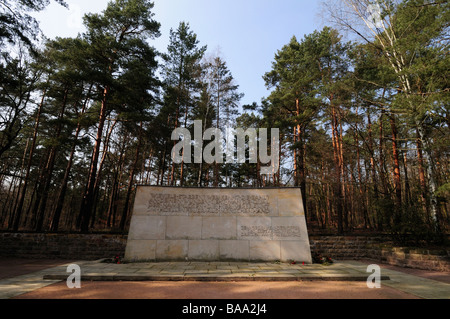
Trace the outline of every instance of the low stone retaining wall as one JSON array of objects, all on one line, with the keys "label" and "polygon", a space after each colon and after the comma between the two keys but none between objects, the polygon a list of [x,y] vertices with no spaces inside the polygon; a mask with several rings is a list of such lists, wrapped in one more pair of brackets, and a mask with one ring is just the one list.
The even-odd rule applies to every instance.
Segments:
[{"label": "low stone retaining wall", "polygon": [[337,260],[354,259],[361,259],[365,258],[374,260],[392,265],[411,268],[440,271],[450,271],[450,248],[434,249],[429,249],[402,247],[396,247],[381,236],[320,236],[312,235],[310,239],[312,254],[318,253],[332,258]]},{"label": "low stone retaining wall", "polygon": [[[123,256],[125,251],[127,236],[114,234],[60,234],[16,233],[2,232],[0,236],[0,257],[69,259],[76,260],[94,260],[104,258],[112,258],[119,254]],[[395,247],[382,236],[330,236],[310,235],[311,252],[313,256],[317,253],[330,257],[336,260],[361,259],[366,258],[389,264],[411,268],[442,271],[450,271],[450,248],[430,249]]]},{"label": "low stone retaining wall", "polygon": [[102,258],[111,258],[119,254],[123,255],[126,244],[126,236],[122,235],[98,234],[60,234],[28,233],[0,233],[0,256],[8,257],[29,258],[71,259],[86,260],[94,260]]}]

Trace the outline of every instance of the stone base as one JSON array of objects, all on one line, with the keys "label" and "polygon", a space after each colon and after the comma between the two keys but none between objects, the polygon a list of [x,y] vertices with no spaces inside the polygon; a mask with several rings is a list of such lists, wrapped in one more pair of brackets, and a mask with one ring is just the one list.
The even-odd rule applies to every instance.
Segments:
[{"label": "stone base", "polygon": [[311,263],[312,260],[300,189],[296,188],[266,189],[179,188],[139,186],[137,191],[125,255],[125,260],[134,262],[139,261],[174,261],[187,260],[210,261],[292,261]]}]

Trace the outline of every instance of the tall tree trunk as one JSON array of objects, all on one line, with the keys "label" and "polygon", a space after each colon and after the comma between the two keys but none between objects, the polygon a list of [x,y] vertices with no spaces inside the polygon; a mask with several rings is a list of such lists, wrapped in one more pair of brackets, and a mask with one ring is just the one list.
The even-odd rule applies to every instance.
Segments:
[{"label": "tall tree trunk", "polygon": [[99,117],[99,123],[92,156],[91,161],[88,177],[88,181],[83,196],[79,213],[79,226],[82,233],[87,233],[89,228],[89,223],[91,216],[94,202],[94,186],[96,182],[97,168],[103,131],[107,113],[107,99],[109,92],[109,87],[106,87],[103,92],[100,112]]},{"label": "tall tree trunk", "polygon": [[[170,175],[170,186],[174,186],[175,182],[175,163],[172,158],[171,172]],[[177,129],[179,124],[178,124],[180,108],[180,103],[178,100],[177,104],[178,104],[176,113],[176,117],[175,122],[174,129]],[[174,147],[177,143],[177,141],[175,141],[174,140],[173,145]],[[177,98],[179,99],[179,97]]]},{"label": "tall tree trunk", "polygon": [[[305,160],[305,147],[303,139],[303,129],[300,123],[297,122],[294,128],[294,142],[295,146],[294,151],[294,158],[295,186],[300,186],[302,196],[302,200],[306,218],[307,214],[306,188]],[[296,109],[295,113],[298,119],[300,117],[301,111],[300,102],[298,98],[296,100]]]},{"label": "tall tree trunk", "polygon": [[425,179],[424,162],[422,150],[422,145],[418,130],[417,128],[416,131],[416,140],[417,152],[418,164],[419,180],[421,192],[421,198],[423,209],[423,210],[428,218],[431,217],[429,204],[428,206],[427,201],[427,184]]},{"label": "tall tree trunk", "polygon": [[343,220],[345,229],[348,229],[349,223],[348,219],[349,211],[348,206],[346,185],[347,183],[346,176],[344,168],[344,158],[343,153],[344,155],[343,140],[343,131],[341,117],[339,108],[336,111],[337,117],[337,124],[339,128],[339,135],[337,139],[338,147],[338,151],[339,165],[341,180],[340,184],[341,188],[341,192],[343,212]]},{"label": "tall tree trunk", "polygon": [[103,145],[102,157],[101,158],[98,166],[97,175],[95,179],[94,188],[94,197],[96,197],[98,192],[101,180],[101,175],[103,171],[103,167],[107,156],[110,144],[112,134],[116,125],[118,120],[119,115],[109,127],[104,140]]},{"label": "tall tree trunk", "polygon": [[[307,204],[306,187],[306,183],[305,162],[305,146],[303,142],[303,136],[301,135],[299,137],[299,142],[301,143],[301,147],[298,152],[299,156],[299,169],[300,185],[304,210],[305,218],[307,218],[308,214]],[[300,127],[300,135],[301,133],[302,135],[302,130]]]},{"label": "tall tree trunk", "polygon": [[[8,228],[12,225],[14,217],[13,212],[14,212],[13,208],[14,206],[13,204],[14,200],[10,198],[14,197],[14,194],[16,186],[16,176],[13,176],[13,177],[9,185],[8,193],[6,198],[5,201],[5,205],[3,205],[2,210],[2,218],[0,226],[1,225],[5,225],[6,222],[8,227]],[[8,211],[9,213],[9,219],[8,216]]]},{"label": "tall tree trunk", "polygon": [[129,205],[132,190],[133,186],[134,176],[136,171],[139,158],[139,155],[142,142],[142,122],[140,122],[140,125],[138,137],[138,143],[136,149],[134,162],[131,169],[130,175],[127,192],[126,194],[125,201],[120,224],[120,229],[123,231],[125,228],[126,223],[128,215]]},{"label": "tall tree trunk", "polygon": [[[166,168],[166,158],[168,150],[168,146],[169,142],[166,140],[164,144],[164,151],[162,156],[161,163],[159,170],[159,171],[161,174],[158,173],[158,180],[157,185],[158,185],[162,186],[164,181],[164,176]],[[169,128],[170,122],[170,115],[168,115],[167,121],[167,125]],[[167,181],[169,184],[169,179]]]},{"label": "tall tree trunk", "polygon": [[362,178],[361,158],[360,151],[358,134],[355,131],[355,135],[356,151],[356,156],[357,166],[358,180],[359,196],[360,194],[359,202],[361,203],[363,212],[364,226],[366,228],[371,228],[369,214],[368,216],[368,211],[365,200],[366,194],[366,186],[363,181]]},{"label": "tall tree trunk", "polygon": [[334,185],[335,183],[334,190],[336,203],[336,207],[338,222],[338,233],[343,234],[343,214],[342,189],[341,182],[342,184],[341,175],[340,153],[339,146],[339,141],[338,122],[337,118],[336,109],[334,105],[332,105],[332,137],[333,151],[335,166],[335,180]]},{"label": "tall tree trunk", "polygon": [[324,213],[322,229],[323,228],[324,229],[328,228],[328,213],[329,213],[327,205],[327,186],[325,180],[325,164],[323,159],[321,162],[321,178],[322,182],[320,183],[321,189],[321,203],[323,200],[323,215]]},{"label": "tall tree trunk", "polygon": [[[372,124],[371,119],[369,111],[367,114],[368,124],[368,143],[370,151],[370,161],[371,179],[374,199],[376,203],[375,207],[377,207],[379,198],[378,181],[376,171],[375,159],[374,142],[372,132]],[[382,217],[379,209],[375,209],[376,223],[378,230],[381,231],[383,230],[383,226]]]},{"label": "tall tree trunk", "polygon": [[384,140],[384,136],[383,121],[385,113],[383,109],[380,114],[379,123],[379,154],[380,172],[379,172],[382,183],[384,197],[388,196],[389,195],[389,191],[388,184],[386,177],[386,167],[384,151],[385,146]]},{"label": "tall tree trunk", "polygon": [[[202,132],[205,132],[206,130],[207,122],[210,110],[210,96],[211,95],[207,94],[206,109],[206,111],[203,123],[203,128]],[[197,181],[197,187],[201,187],[202,185],[203,164],[203,160],[202,160],[199,165],[199,171]],[[203,150],[203,138],[201,139],[202,147],[201,149]]]},{"label": "tall tree trunk", "polygon": [[433,159],[431,155],[430,148],[428,141],[425,135],[425,130],[422,123],[416,123],[420,144],[423,146],[422,151],[428,162],[426,166],[426,175],[428,182],[428,194],[430,209],[431,218],[433,225],[434,230],[437,234],[441,232],[438,215],[438,204],[436,194],[437,187],[432,169],[433,165]]},{"label": "tall tree trunk", "polygon": [[[18,181],[18,185],[19,185],[15,198],[15,200],[13,200],[14,205],[9,206],[14,208],[13,209],[9,208],[10,216],[10,221],[8,224],[8,228],[12,228],[13,227],[15,210],[21,194],[21,186],[23,181],[24,171],[26,171],[25,164],[25,162],[29,153],[29,148],[30,140],[28,137],[26,144],[23,155],[21,168],[18,173],[14,173],[13,179],[11,182],[9,190],[11,191],[11,185],[14,184],[14,192],[16,189],[16,174],[19,180]],[[8,195],[6,200],[5,203],[9,203],[9,201],[8,200],[11,194],[8,191]],[[5,208],[9,205],[4,205],[2,211],[5,212]],[[7,168],[5,167],[5,172]],[[4,176],[6,175],[1,175]]]},{"label": "tall tree trunk", "polygon": [[102,179],[103,168],[108,152],[110,144],[111,137],[120,115],[118,116],[108,128],[103,144],[102,156],[99,162],[97,171],[97,175],[95,179],[94,188],[94,203],[90,220],[90,228],[94,228],[96,220],[96,215],[97,209],[100,199],[99,192],[100,194],[100,186],[103,180]]},{"label": "tall tree trunk", "polygon": [[119,184],[121,179],[124,166],[124,161],[126,145],[126,138],[124,137],[123,139],[119,157],[119,162],[115,171],[114,175],[113,184],[111,192],[110,199],[108,207],[108,216],[107,227],[115,227],[115,219],[117,208],[117,201],[119,197],[120,192],[119,188]]},{"label": "tall tree trunk", "polygon": [[[298,187],[299,185],[299,176],[298,157],[298,150],[296,146],[294,148],[294,159],[293,163],[294,179],[294,186]],[[296,126],[294,126],[293,133],[293,144],[296,145],[297,145],[298,141],[298,135],[297,131],[298,127]]]},{"label": "tall tree trunk", "polygon": [[70,173],[73,163],[73,159],[75,154],[78,141],[79,134],[81,130],[81,118],[84,116],[87,105],[90,98],[90,93],[92,89],[92,85],[91,85],[88,92],[87,97],[84,102],[82,108],[81,112],[79,116],[77,126],[75,131],[74,140],[68,162],[65,171],[60,190],[56,203],[55,212],[54,210],[53,219],[51,225],[51,229],[54,233],[58,231],[60,219],[62,211],[67,190]]},{"label": "tall tree trunk", "polygon": [[[180,171],[180,186],[183,186],[184,184],[184,155],[185,147],[190,147],[190,145],[187,145],[183,144],[182,157],[182,159]],[[184,119],[184,128],[187,128],[188,110],[188,107],[186,104],[185,108]],[[185,142],[185,138],[183,142],[184,144]]]},{"label": "tall tree trunk", "polygon": [[[34,208],[34,205],[33,205],[36,194],[40,185],[44,179],[44,174],[43,176],[45,165],[45,163],[47,163],[49,157],[50,151],[51,150],[47,150],[46,155],[42,156],[40,162],[38,166],[39,167],[38,171],[40,172],[34,183],[33,189],[30,196],[28,208],[27,208],[25,213],[25,217],[22,223],[24,227],[25,226],[30,223],[31,225],[30,227],[34,229],[34,228],[36,224],[36,217],[32,212],[32,208]],[[31,222],[28,221],[31,220]]]},{"label": "tall tree trunk", "polygon": [[[217,89],[217,105],[216,124],[216,128],[219,129],[220,127],[220,79],[218,80]],[[219,185],[219,164],[216,160],[214,163],[214,187],[218,187]],[[218,151],[217,149],[214,151]]]},{"label": "tall tree trunk", "polygon": [[411,194],[409,178],[408,170],[407,155],[408,154],[404,153],[402,154],[403,162],[402,160],[404,175],[405,186],[404,191],[405,201],[408,205],[408,207],[411,203]]},{"label": "tall tree trunk", "polygon": [[[59,146],[59,142],[51,147],[50,156],[44,171],[44,181],[42,189],[41,188],[42,192],[38,192],[36,202],[39,203],[39,208],[36,212],[38,217],[37,219],[36,230],[38,232],[42,231],[45,215],[50,188],[51,183],[52,179],[56,156]],[[55,134],[55,138],[58,139],[60,138],[62,130],[62,121],[64,117],[66,108],[69,89],[65,89],[64,98],[62,108],[59,117],[59,122]]]},{"label": "tall tree trunk", "polygon": [[31,144],[27,165],[24,181],[22,188],[20,192],[20,196],[17,203],[16,210],[13,227],[13,230],[16,231],[18,230],[22,213],[24,202],[25,197],[27,189],[31,166],[35,148],[37,137],[37,133],[39,128],[42,110],[46,94],[46,90],[44,90],[39,106],[36,117],[34,130],[33,134],[32,145]]},{"label": "tall tree trunk", "polygon": [[[279,151],[279,161],[280,165],[278,165],[278,168],[276,176],[277,176],[277,181],[276,185],[277,187],[281,187],[281,166],[283,153],[282,150],[283,145],[281,144],[280,144]],[[281,143],[285,139],[281,138],[281,139]]]},{"label": "tall tree trunk", "polygon": [[395,225],[399,225],[401,221],[402,207],[402,188],[400,172],[400,165],[398,145],[398,133],[396,125],[396,121],[394,116],[392,113],[390,116],[390,123],[392,131],[392,141],[393,161],[394,165],[393,166],[393,175],[394,185],[396,197],[396,206],[394,214],[394,221]]}]

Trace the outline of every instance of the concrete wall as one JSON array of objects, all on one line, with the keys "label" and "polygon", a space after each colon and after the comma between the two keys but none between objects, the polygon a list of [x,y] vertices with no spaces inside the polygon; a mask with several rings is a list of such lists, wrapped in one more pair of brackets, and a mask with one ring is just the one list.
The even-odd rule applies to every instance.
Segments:
[{"label": "concrete wall", "polygon": [[272,189],[244,189],[147,187],[138,187],[136,196],[125,255],[125,259],[130,261],[167,260],[198,260],[211,261],[215,260],[280,261],[294,260],[311,263],[311,256],[304,212],[299,188]]}]

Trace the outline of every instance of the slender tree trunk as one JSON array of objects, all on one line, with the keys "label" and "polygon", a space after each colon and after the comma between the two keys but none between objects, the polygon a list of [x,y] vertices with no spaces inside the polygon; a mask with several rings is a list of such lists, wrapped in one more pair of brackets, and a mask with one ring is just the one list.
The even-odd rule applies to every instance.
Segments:
[{"label": "slender tree trunk", "polygon": [[343,131],[341,117],[339,108],[336,110],[337,120],[337,124],[339,128],[339,134],[337,139],[338,147],[339,168],[340,170],[341,182],[340,182],[342,202],[343,212],[343,220],[345,229],[348,229],[349,224],[348,217],[349,213],[347,197],[346,182],[347,184],[346,176],[344,168],[344,158],[343,153],[344,155],[343,140]]},{"label": "slender tree trunk", "polygon": [[[49,150],[48,150],[45,155],[41,158],[38,171],[40,172],[38,178],[35,180],[32,192],[29,201],[28,209],[27,207],[25,214],[25,217],[22,223],[26,228],[26,225],[30,223],[33,230],[36,224],[36,217],[32,212],[32,208],[34,208],[34,205],[33,205],[36,194],[43,180],[45,164],[48,160],[50,152]],[[31,222],[28,221],[31,220]]]},{"label": "slender tree trunk", "polygon": [[98,192],[101,180],[101,175],[103,171],[103,168],[109,148],[112,134],[117,123],[118,119],[119,118],[116,118],[108,129],[104,140],[103,147],[102,156],[99,163],[97,171],[97,175],[95,179],[94,188],[94,196],[95,198]]},{"label": "slender tree trunk", "polygon": [[[334,194],[335,192],[336,205],[338,224],[338,231],[341,235],[343,232],[343,215],[342,188],[340,155],[339,144],[338,119],[337,121],[336,107],[332,104],[332,134],[333,150],[335,166],[335,187]],[[333,100],[333,98],[330,99]]]},{"label": "slender tree trunk", "polygon": [[[300,123],[296,123],[294,130],[294,142],[295,146],[294,151],[294,170],[295,186],[300,186],[301,190],[302,198],[303,205],[305,213],[305,218],[307,215],[306,186],[305,161],[305,152],[303,138],[303,131],[302,127]],[[301,113],[300,101],[296,98],[296,116],[299,117]]]},{"label": "slender tree trunk", "polygon": [[[157,185],[158,185],[162,186],[164,181],[164,177],[166,166],[166,158],[168,150],[168,146],[169,142],[166,140],[164,144],[164,151],[162,156],[161,163],[159,170],[159,171],[161,174],[158,173],[158,178]],[[169,128],[170,122],[170,114],[167,119],[167,125]]]},{"label": "slender tree trunk", "polygon": [[358,184],[360,198],[359,201],[361,203],[363,211],[364,227],[367,228],[371,228],[369,214],[368,216],[368,211],[367,206],[365,201],[366,195],[366,186],[363,181],[362,178],[361,158],[360,151],[358,134],[355,131],[355,140],[357,149],[356,150],[357,162]]},{"label": "slender tree trunk", "polygon": [[57,198],[56,207],[53,215],[53,219],[51,225],[51,229],[53,232],[57,232],[59,227],[59,223],[62,211],[67,190],[70,173],[72,166],[78,140],[79,135],[81,130],[81,118],[84,116],[88,101],[89,101],[89,96],[92,88],[92,84],[88,92],[88,96],[85,100],[78,120],[77,126],[75,131],[74,140],[68,162],[65,171],[61,186],[60,191]]},{"label": "slender tree trunk", "polygon": [[[294,147],[294,159],[293,163],[294,179],[294,186],[298,187],[299,185],[299,176],[298,157],[298,151],[297,147]],[[296,126],[294,126],[293,135],[293,141],[294,145],[297,145],[298,141],[298,135],[297,131],[298,127]]]},{"label": "slender tree trunk", "polygon": [[120,224],[120,229],[123,231],[125,228],[129,207],[129,203],[133,186],[134,176],[136,171],[139,158],[139,155],[142,142],[141,140],[142,138],[142,122],[140,122],[140,127],[138,137],[138,143],[136,149],[135,157],[134,162],[131,169],[130,175],[127,192],[126,194],[125,201]]},{"label": "slender tree trunk", "polygon": [[427,217],[431,216],[430,212],[430,208],[427,204],[427,184],[425,179],[424,162],[422,150],[422,145],[418,130],[417,128],[416,131],[416,140],[417,152],[418,164],[419,180],[421,192],[421,199],[424,212],[426,212]]},{"label": "slender tree trunk", "polygon": [[[206,130],[207,123],[210,110],[210,96],[207,92],[206,111],[203,123],[203,131],[201,132],[205,132]],[[202,182],[203,166],[203,160],[202,160],[199,165],[199,169],[197,181],[197,186],[200,187],[202,186]],[[201,149],[203,150],[203,138],[201,139],[202,147]]]},{"label": "slender tree trunk", "polygon": [[301,135],[299,137],[299,142],[301,143],[301,147],[298,151],[299,157],[299,169],[300,185],[304,210],[305,218],[307,218],[308,214],[307,203],[306,188],[306,184],[305,163],[305,146],[303,142],[302,130],[299,126],[299,131]]},{"label": "slender tree trunk", "polygon": [[[216,124],[216,128],[219,129],[220,127],[220,87],[221,87],[220,83],[220,79],[218,79],[217,88],[217,105]],[[219,163],[216,161],[215,160],[214,167],[214,187],[218,187],[219,185]],[[217,151],[219,150],[214,150]]]},{"label": "slender tree trunk", "polygon": [[79,225],[81,232],[85,233],[88,232],[89,227],[89,223],[91,216],[94,202],[94,186],[96,182],[97,168],[99,157],[102,136],[107,113],[107,99],[109,92],[109,87],[106,87],[103,92],[103,95],[99,117],[99,123],[92,156],[88,177],[88,180],[85,191],[83,195],[82,201],[79,214]]},{"label": "slender tree trunk", "polygon": [[50,189],[50,184],[51,184],[54,167],[55,162],[56,154],[57,153],[56,148],[52,148],[52,150],[45,168],[44,180],[38,189],[37,197],[36,199],[34,213],[33,215],[37,217],[35,230],[40,233],[43,229],[43,224],[45,219],[45,215],[47,204],[48,197]]},{"label": "slender tree trunk", "polygon": [[10,212],[10,215],[8,219],[8,225],[9,229],[13,229],[13,226],[16,215],[15,214],[18,201],[18,197],[20,196],[20,190],[21,178],[17,177],[15,177],[19,179],[18,183],[14,178],[14,185],[12,193],[13,198],[15,199],[10,203],[8,207],[9,207],[8,211]]},{"label": "slender tree trunk", "polygon": [[147,170],[146,168],[146,172],[145,183],[146,185],[150,185],[151,183],[154,167],[154,150],[152,147],[150,151],[148,156],[149,166]]},{"label": "slender tree trunk", "polygon": [[[184,153],[185,147],[190,147],[190,145],[187,145],[183,144],[182,157],[182,159],[180,171],[180,186],[183,186],[184,184]],[[184,125],[185,129],[187,126],[188,112],[188,108],[187,104],[185,108],[184,121]],[[185,142],[185,138],[183,142],[184,144]]]},{"label": "slender tree trunk", "polygon": [[408,205],[408,207],[411,203],[411,195],[409,177],[408,171],[407,154],[405,153],[402,154],[403,162],[402,160],[404,175],[405,187],[404,189],[405,201]]},{"label": "slender tree trunk", "polygon": [[[14,205],[10,205],[13,209],[10,208],[10,221],[8,224],[8,228],[12,228],[13,226],[15,214],[15,209],[19,200],[19,198],[21,194],[21,187],[23,179],[24,173],[26,171],[25,164],[29,150],[30,139],[28,137],[27,141],[23,155],[21,168],[18,173],[14,174],[20,175],[18,183],[19,186],[15,198],[15,200],[13,200]],[[8,198],[9,200],[10,194],[9,192],[6,200],[5,203],[9,203]],[[16,177],[15,175],[12,181],[10,187],[14,181],[15,185]],[[5,207],[9,206],[7,205],[4,205],[3,209],[3,213],[5,211]],[[14,187],[14,192],[16,189],[16,187]],[[6,166],[5,169],[6,171]],[[11,186],[10,189],[11,191]]]},{"label": "slender tree trunk", "polygon": [[37,137],[37,133],[39,128],[42,110],[46,94],[46,90],[44,90],[38,110],[36,118],[32,142],[30,149],[24,182],[21,190],[20,195],[16,209],[16,213],[14,219],[13,230],[16,231],[18,230],[22,213],[24,202],[25,197],[27,189],[31,166],[35,148]]},{"label": "slender tree trunk", "polygon": [[394,222],[397,226],[401,222],[402,206],[402,189],[400,171],[400,164],[398,146],[398,134],[394,115],[390,114],[390,123],[392,131],[392,138],[393,160],[393,175],[394,185],[396,197],[396,206],[394,216]]},{"label": "slender tree trunk", "polygon": [[322,159],[321,165],[321,169],[322,187],[322,198],[323,196],[325,200],[324,203],[324,209],[323,207],[324,215],[324,220],[323,229],[327,229],[329,225],[329,214],[330,212],[328,203],[329,201],[328,195],[327,197],[328,189],[327,185],[325,182],[325,164],[323,160]]},{"label": "slender tree trunk", "polygon": [[[283,153],[282,150],[283,145],[281,144],[280,143],[279,152],[279,161],[280,165],[278,165],[278,168],[276,176],[277,176],[277,181],[276,185],[277,187],[281,187],[281,166]],[[283,139],[282,137],[281,142],[282,144]]]},{"label": "slender tree trunk", "polygon": [[[378,182],[376,170],[374,151],[374,142],[372,132],[372,124],[371,119],[369,111],[367,114],[368,124],[368,143],[370,151],[370,161],[371,179],[374,199],[377,204],[379,197]],[[375,209],[376,223],[378,230],[383,231],[382,217],[380,211],[377,209]]]},{"label": "slender tree trunk", "polygon": [[389,192],[388,185],[388,183],[386,179],[386,167],[384,151],[384,136],[383,121],[385,113],[382,109],[379,121],[380,121],[379,126],[379,154],[380,172],[380,176],[382,183],[384,195],[384,197],[388,196]]},{"label": "slender tree trunk", "polygon": [[426,158],[428,162],[426,166],[426,175],[428,182],[428,194],[430,209],[431,219],[433,224],[434,230],[437,234],[441,232],[439,223],[438,214],[438,204],[436,196],[436,192],[437,188],[434,176],[432,169],[433,163],[433,158],[432,158],[428,141],[425,136],[424,128],[420,123],[416,123],[420,143],[423,147],[422,151]]},{"label": "slender tree trunk", "polygon": [[[203,160],[202,160],[199,165],[199,169],[197,183],[197,187],[201,187],[202,185],[203,164]],[[205,132],[206,130],[207,120],[209,111],[209,107],[208,105],[204,122],[203,123],[203,131],[201,132]],[[202,148],[201,148],[203,151],[203,144],[204,142],[202,138],[201,142],[202,144]],[[208,104],[209,106],[209,102],[208,100]]]},{"label": "slender tree trunk", "polygon": [[[8,222],[8,228],[10,227],[13,222],[14,215],[13,214],[14,210],[13,209],[14,206],[13,203],[15,201],[10,198],[14,197],[14,194],[16,186],[16,176],[14,176],[11,181],[9,186],[8,193],[8,194],[5,200],[5,205],[3,205],[2,210],[2,219],[1,224],[3,225]],[[9,213],[9,219],[8,216],[8,211]]]},{"label": "slender tree trunk", "polygon": [[114,203],[115,203],[117,196],[117,192],[119,184],[118,175],[119,177],[119,168],[115,168],[114,174],[112,182],[111,191],[108,205],[107,218],[107,227],[109,228],[114,227],[114,223],[111,224],[112,220]]},{"label": "slender tree trunk", "polygon": [[[55,164],[56,156],[58,151],[59,145],[55,145],[51,147],[49,159],[44,171],[45,172],[44,177],[45,181],[43,185],[42,192],[38,192],[38,196],[35,202],[40,202],[39,206],[39,210],[37,212],[38,220],[37,218],[36,231],[42,231],[45,215],[50,188],[51,183]],[[62,130],[62,121],[64,117],[66,108],[69,89],[66,89],[64,95],[64,99],[61,111],[59,117],[59,121],[57,129],[55,133],[56,140],[60,138]]]},{"label": "slender tree trunk", "polygon": [[[175,163],[172,159],[171,171],[170,176],[170,186],[174,186],[175,182]],[[179,124],[178,123],[179,116],[180,110],[180,105],[178,100],[177,104],[178,104],[176,113],[176,117],[175,122],[174,129],[177,129]],[[175,141],[174,140],[173,145],[174,147],[177,143],[177,141]],[[179,97],[178,98],[179,100]]]},{"label": "slender tree trunk", "polygon": [[[160,186],[163,186],[164,182],[164,177],[166,169],[166,158],[168,150],[168,143],[166,140],[164,151],[162,156],[161,171],[160,182]],[[169,182],[168,180],[167,182]]]},{"label": "slender tree trunk", "polygon": [[97,175],[95,179],[94,188],[94,205],[92,210],[94,214],[91,214],[90,224],[90,228],[94,228],[95,223],[96,219],[97,208],[100,200],[100,186],[103,181],[102,179],[103,167],[109,150],[111,137],[118,120],[119,115],[108,128],[103,144],[102,156],[99,163],[97,171]]},{"label": "slender tree trunk", "polygon": [[117,201],[119,197],[119,184],[122,176],[122,172],[124,167],[124,160],[126,145],[126,139],[125,136],[122,140],[121,150],[120,150],[119,161],[115,170],[114,175],[110,198],[108,208],[108,216],[107,227],[115,227],[115,215],[117,208]]}]

